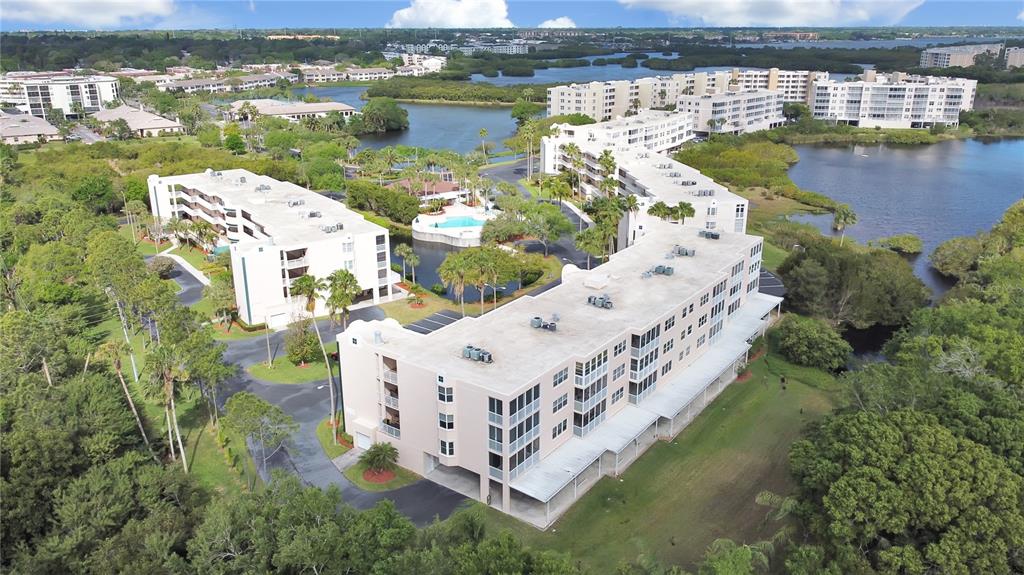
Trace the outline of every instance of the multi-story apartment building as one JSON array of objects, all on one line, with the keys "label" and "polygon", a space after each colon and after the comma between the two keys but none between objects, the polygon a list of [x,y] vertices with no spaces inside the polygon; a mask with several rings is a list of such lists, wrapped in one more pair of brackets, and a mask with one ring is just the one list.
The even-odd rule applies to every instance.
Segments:
[{"label": "multi-story apartment building", "polygon": [[[149,195],[154,217],[163,222],[174,219],[207,221],[219,233],[219,244],[229,246],[238,314],[248,324],[267,324],[274,329],[285,326],[303,312],[304,299],[292,295],[290,288],[296,278],[310,274],[322,279],[338,269],[345,269],[354,274],[363,290],[360,299],[376,302],[391,299],[393,279],[390,264],[388,231],[350,210],[340,203],[296,185],[239,169],[215,171],[209,169],[202,173],[165,177],[151,175],[148,179]],[[326,302],[318,300],[315,315],[327,314]]]},{"label": "multi-story apartment building", "polygon": [[44,118],[48,109],[61,110],[65,116],[74,116],[78,108],[83,113],[95,112],[102,109],[106,103],[119,100],[119,84],[117,78],[109,76],[82,76],[29,73],[10,73],[4,75],[0,81],[0,100],[40,118]]},{"label": "multi-story apartment building", "polygon": [[[526,296],[477,318],[466,317],[427,335],[408,330],[393,320],[354,323],[339,337],[347,427],[361,448],[384,440],[398,448],[400,465],[543,528],[548,526],[604,475],[617,476],[657,439],[672,439],[733,380],[746,359],[749,343],[762,333],[781,300],[758,292],[762,239],[745,233],[747,202],[694,170],[638,146],[621,145],[616,151],[625,193],[644,191],[634,237],[595,270],[565,267],[560,285],[537,296]],[[648,216],[645,209],[654,200],[692,203],[697,215],[681,223]]]},{"label": "multi-story apartment building", "polygon": [[250,103],[259,115],[286,119],[293,123],[298,122],[305,118],[318,117],[324,117],[334,111],[347,118],[355,114],[356,110],[352,106],[339,102],[291,102],[269,99],[253,99],[251,100],[238,100],[231,103],[228,115],[233,119],[239,118],[242,107]]},{"label": "multi-story apartment building", "polygon": [[729,84],[737,85],[744,90],[755,89],[780,90],[784,102],[791,102],[810,103],[813,95],[813,84],[818,81],[828,80],[829,76],[828,72],[798,71],[781,70],[777,68],[766,69],[748,70],[733,69],[730,73]]},{"label": "multi-story apartment building", "polygon": [[187,93],[207,92],[211,93],[237,91],[242,91],[275,86],[279,81],[294,82],[298,79],[297,75],[290,72],[271,72],[269,73],[221,78],[217,77],[191,79],[168,82],[157,86],[160,91],[181,91]]},{"label": "multi-story apartment building", "polygon": [[936,124],[958,126],[960,112],[972,110],[977,81],[959,78],[908,75],[904,73],[878,74],[870,69],[857,81],[825,81],[816,83],[812,112],[815,118],[864,127],[903,128],[928,128]]},{"label": "multi-story apartment building", "polygon": [[351,81],[361,81],[384,80],[391,78],[395,75],[394,71],[386,68],[350,68],[346,70],[347,79]]},{"label": "multi-story apartment building", "polygon": [[302,80],[308,83],[338,82],[347,80],[347,72],[337,69],[333,66],[299,66]]},{"label": "multi-story apartment building", "polygon": [[1004,52],[1005,56],[1005,63],[1006,69],[1010,69],[1020,67],[1024,67],[1024,47],[1007,47]]},{"label": "multi-story apartment building", "polygon": [[694,121],[693,128],[695,132],[704,134],[715,133],[726,133],[739,134],[770,129],[782,125],[785,121],[783,114],[784,101],[780,90],[756,89],[742,89],[734,87],[723,91],[709,91],[701,95],[679,95],[677,110],[692,114]]},{"label": "multi-story apartment building", "polygon": [[1003,44],[978,44],[980,45],[950,46],[929,48],[921,52],[919,64],[921,68],[968,67],[973,65],[977,56],[987,54],[998,57],[1003,48]]}]

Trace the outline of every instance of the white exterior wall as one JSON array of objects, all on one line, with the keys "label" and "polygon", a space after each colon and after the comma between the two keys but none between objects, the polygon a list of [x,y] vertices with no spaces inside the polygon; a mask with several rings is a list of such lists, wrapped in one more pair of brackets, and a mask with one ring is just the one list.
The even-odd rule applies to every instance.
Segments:
[{"label": "white exterior wall", "polygon": [[815,84],[815,98],[811,108],[815,118],[853,124],[862,127],[903,128],[925,128],[935,124],[958,126],[960,111],[972,110],[977,81],[957,78],[907,77],[895,82],[883,77],[872,81],[837,82],[833,81],[822,82]]},{"label": "white exterior wall", "polygon": [[105,104],[119,99],[119,84],[117,78],[108,76],[56,76],[45,78],[20,78],[7,76],[0,83],[0,100],[13,104],[37,117],[45,117],[46,107],[62,110],[66,116],[71,115],[73,103],[81,104],[85,112],[93,112],[103,109]]},{"label": "white exterior wall", "polygon": [[1009,69],[1020,67],[1024,67],[1024,47],[1008,47],[1005,51],[1006,68]]},{"label": "white exterior wall", "polygon": [[[774,128],[783,124],[785,120],[782,113],[784,101],[779,90],[755,89],[700,95],[683,95],[679,97],[678,110],[692,114],[694,118],[694,131],[701,133],[747,133]],[[724,120],[725,124],[709,126],[711,120]]]}]

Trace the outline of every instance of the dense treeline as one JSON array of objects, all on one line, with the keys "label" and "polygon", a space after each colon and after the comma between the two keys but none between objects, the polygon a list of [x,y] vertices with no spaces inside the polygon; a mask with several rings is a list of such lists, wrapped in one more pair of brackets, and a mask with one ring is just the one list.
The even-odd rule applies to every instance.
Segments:
[{"label": "dense treeline", "polygon": [[387,97],[399,99],[455,101],[476,102],[488,102],[512,104],[526,95],[530,102],[546,102],[546,90],[553,85],[543,84],[497,86],[487,83],[472,83],[429,78],[396,77],[385,81],[376,82],[368,88],[366,94],[370,97]]},{"label": "dense treeline", "polygon": [[908,325],[884,347],[889,363],[876,363],[842,377],[843,407],[810,430],[808,438],[793,445],[789,459],[800,489],[793,509],[811,535],[811,541],[792,550],[786,562],[789,573],[1020,573],[1024,568],[1024,405],[1024,202],[1018,202],[987,237],[992,246],[984,253],[974,252],[959,282],[938,307],[920,309],[912,314]]},{"label": "dense treeline", "polygon": [[910,69],[918,64],[920,49],[905,47],[889,49],[872,48],[858,49],[823,48],[799,48],[787,49],[767,48],[757,49],[710,46],[687,46],[680,51],[681,56],[675,59],[651,58],[642,61],[641,65],[655,71],[687,71],[697,67],[724,66],[771,68],[775,67],[783,69],[827,71],[841,73],[860,73],[864,69],[857,64],[869,63],[874,64],[876,69],[883,71]]}]

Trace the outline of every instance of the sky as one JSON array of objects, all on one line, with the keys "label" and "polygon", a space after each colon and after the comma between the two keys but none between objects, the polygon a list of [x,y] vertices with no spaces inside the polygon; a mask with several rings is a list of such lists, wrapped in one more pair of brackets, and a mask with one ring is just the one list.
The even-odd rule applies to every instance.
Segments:
[{"label": "sky", "polygon": [[413,28],[548,27],[555,28],[749,26],[789,27],[820,26],[1024,26],[1024,3],[1020,0],[524,0],[132,0],[5,0],[0,6],[0,28],[4,30],[102,29],[295,28],[311,27],[360,28]]}]

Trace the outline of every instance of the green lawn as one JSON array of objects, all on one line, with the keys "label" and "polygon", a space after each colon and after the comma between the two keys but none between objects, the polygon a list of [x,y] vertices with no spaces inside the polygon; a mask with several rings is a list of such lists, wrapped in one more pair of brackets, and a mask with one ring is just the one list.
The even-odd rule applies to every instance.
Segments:
[{"label": "green lawn", "polygon": [[181,257],[197,269],[202,271],[211,266],[211,262],[207,261],[205,252],[190,245],[180,245],[170,252]]},{"label": "green lawn", "polygon": [[[319,380],[326,380],[326,369],[322,360],[309,362],[304,366],[295,365],[283,355],[274,359],[273,369],[268,369],[264,362],[247,367],[246,371],[256,378],[274,383],[291,384],[306,383]],[[332,370],[337,378],[337,365],[332,362]]]},{"label": "green lawn", "polygon": [[[488,525],[492,532],[510,531],[528,545],[569,552],[593,572],[608,573],[619,563],[647,552],[663,562],[690,567],[700,560],[707,546],[716,538],[726,537],[745,542],[761,541],[776,532],[780,525],[764,523],[766,510],[754,504],[755,494],[766,489],[786,495],[794,488],[786,465],[788,448],[806,424],[831,410],[834,379],[821,371],[793,366],[775,355],[752,362],[752,379],[731,384],[697,419],[672,442],[657,442],[618,479],[605,477],[551,528],[543,532],[485,506]],[[784,392],[778,383],[784,373],[790,385]]]},{"label": "green lawn", "polygon": [[351,448],[338,444],[336,445],[332,439],[332,433],[329,424],[329,418],[324,418],[318,425],[316,429],[316,434],[323,449],[328,458],[333,459],[347,452]]},{"label": "green lawn", "polygon": [[789,253],[785,250],[765,241],[763,245],[763,251],[762,255],[763,267],[769,271],[774,272],[784,261],[788,257]]},{"label": "green lawn", "polygon": [[133,237],[131,228],[127,225],[121,225],[118,230],[120,234],[136,243],[136,248],[138,252],[144,256],[155,255],[171,246],[171,242],[165,241],[160,243],[159,247],[152,242],[145,240],[140,241],[137,237]]},{"label": "green lawn", "polygon": [[378,492],[389,491],[403,487],[421,479],[421,477],[412,472],[400,467],[396,468],[396,476],[392,481],[382,484],[367,482],[362,476],[366,468],[363,464],[357,463],[345,470],[344,475],[358,487],[366,491]]}]

